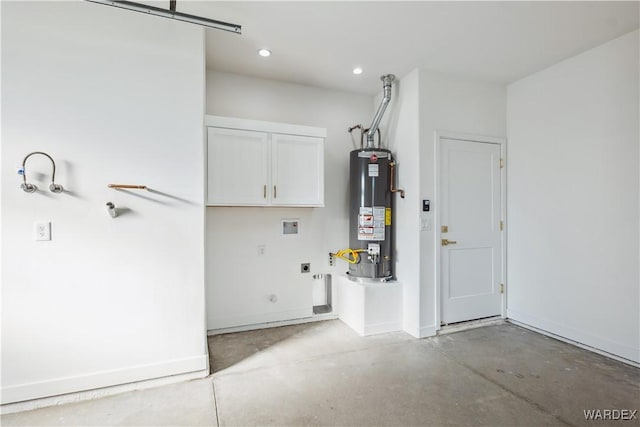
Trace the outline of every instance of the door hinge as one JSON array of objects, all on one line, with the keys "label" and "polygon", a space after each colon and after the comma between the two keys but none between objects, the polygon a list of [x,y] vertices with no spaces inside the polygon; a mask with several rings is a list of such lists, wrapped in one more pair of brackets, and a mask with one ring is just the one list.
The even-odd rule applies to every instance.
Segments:
[{"label": "door hinge", "polygon": [[504,292],[504,284],[501,283],[500,286],[500,293],[503,294]]},{"label": "door hinge", "polygon": [[504,224],[502,220],[500,222],[500,231],[503,231],[504,227]]},{"label": "door hinge", "polygon": [[500,168],[504,168],[504,160],[502,157],[500,160]]}]

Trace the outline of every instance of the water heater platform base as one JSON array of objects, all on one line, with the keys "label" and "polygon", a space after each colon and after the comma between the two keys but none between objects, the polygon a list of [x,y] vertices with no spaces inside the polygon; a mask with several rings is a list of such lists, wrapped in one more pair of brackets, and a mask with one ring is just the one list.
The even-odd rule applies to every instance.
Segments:
[{"label": "water heater platform base", "polygon": [[382,282],[378,281],[353,281],[347,276],[341,275],[336,277],[336,282],[339,298],[339,318],[361,336],[365,336],[398,331],[402,330],[402,283],[395,281]]}]

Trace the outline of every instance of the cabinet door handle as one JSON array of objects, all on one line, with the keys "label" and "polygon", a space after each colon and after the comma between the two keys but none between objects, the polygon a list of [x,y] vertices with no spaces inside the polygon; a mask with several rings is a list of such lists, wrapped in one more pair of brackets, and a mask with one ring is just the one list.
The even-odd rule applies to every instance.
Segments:
[{"label": "cabinet door handle", "polygon": [[274,186],[273,191],[273,195],[274,199],[277,198],[277,189],[275,185]]},{"label": "cabinet door handle", "polygon": [[267,193],[267,187],[266,183],[263,187],[263,197],[265,200],[267,196],[266,191]]}]

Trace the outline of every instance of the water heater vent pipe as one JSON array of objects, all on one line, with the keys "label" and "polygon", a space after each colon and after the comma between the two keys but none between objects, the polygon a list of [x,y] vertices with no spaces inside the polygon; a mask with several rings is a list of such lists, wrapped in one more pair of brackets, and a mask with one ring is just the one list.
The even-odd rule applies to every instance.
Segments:
[{"label": "water heater vent pipe", "polygon": [[381,103],[375,115],[371,125],[367,131],[367,141],[366,148],[374,148],[374,137],[386,108],[389,103],[391,99],[391,87],[395,77],[393,74],[389,74],[381,76],[383,83],[383,98]]}]

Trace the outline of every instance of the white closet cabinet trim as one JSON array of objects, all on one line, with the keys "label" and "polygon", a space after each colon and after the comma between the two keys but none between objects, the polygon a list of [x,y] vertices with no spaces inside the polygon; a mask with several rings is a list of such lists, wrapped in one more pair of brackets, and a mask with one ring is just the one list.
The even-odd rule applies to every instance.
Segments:
[{"label": "white closet cabinet trim", "polygon": [[299,125],[264,121],[209,115],[205,115],[205,126],[258,131],[270,133],[271,132],[286,134],[310,136],[322,138],[326,138],[326,129],[322,128]]}]

